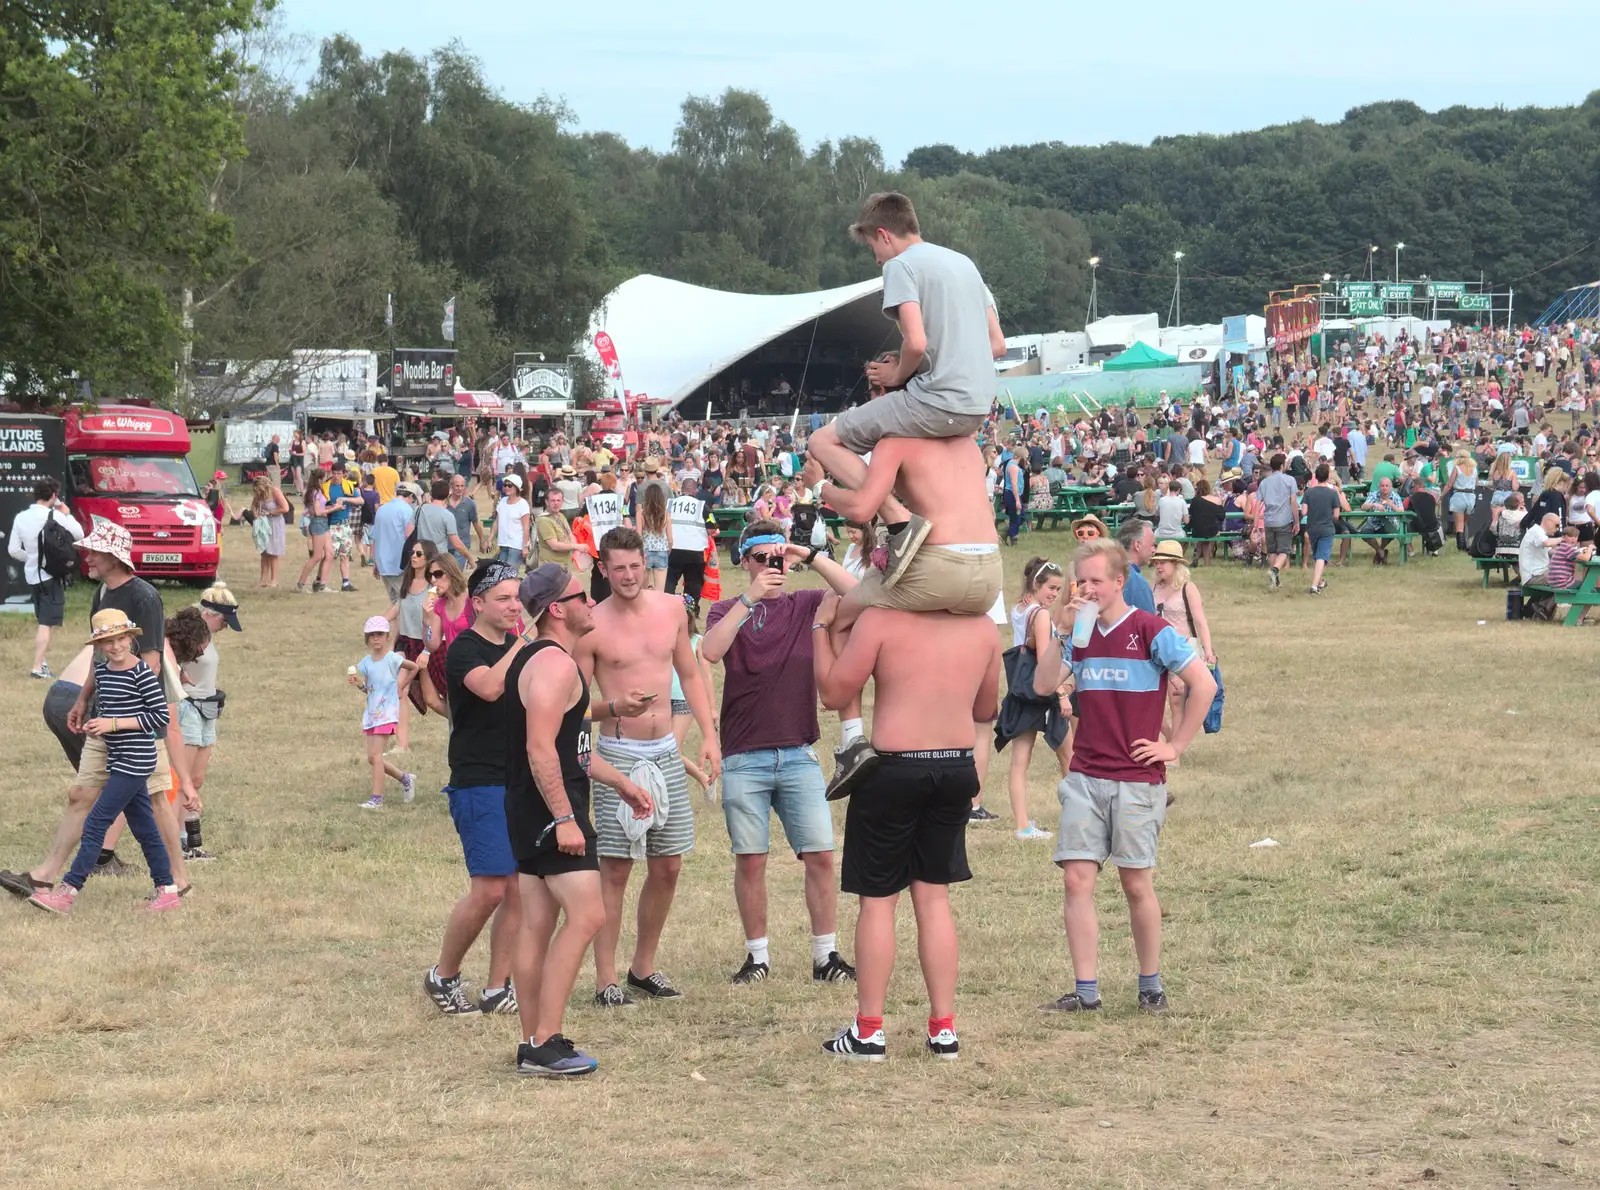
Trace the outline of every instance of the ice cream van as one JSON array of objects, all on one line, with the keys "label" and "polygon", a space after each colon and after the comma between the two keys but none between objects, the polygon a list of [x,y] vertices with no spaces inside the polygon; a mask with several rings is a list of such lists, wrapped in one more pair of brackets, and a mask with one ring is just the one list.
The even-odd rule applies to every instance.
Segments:
[{"label": "ice cream van", "polygon": [[203,499],[187,458],[191,444],[184,417],[169,411],[130,405],[109,405],[91,409],[73,407],[63,412],[71,510],[87,532],[103,520],[124,526],[132,537],[135,572],[146,579],[168,578],[203,583],[215,578],[220,557],[219,526]]}]

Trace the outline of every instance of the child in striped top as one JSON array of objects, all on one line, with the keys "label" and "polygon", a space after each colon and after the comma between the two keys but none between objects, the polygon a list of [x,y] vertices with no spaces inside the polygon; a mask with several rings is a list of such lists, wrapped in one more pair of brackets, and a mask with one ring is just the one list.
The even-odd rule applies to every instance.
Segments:
[{"label": "child in striped top", "polygon": [[156,824],[146,785],[156,765],[155,735],[167,732],[170,711],[159,680],[137,654],[134,639],[141,629],[120,609],[105,609],[93,616],[91,643],[101,652],[94,668],[96,716],[83,724],[86,734],[105,737],[108,778],[84,825],[81,846],[70,870],[58,887],[35,894],[29,901],[39,908],[62,915],[70,911],[97,859],[106,834],[119,815],[123,815],[142,848],[156,889],[156,897],[147,904],[148,911],[160,912],[179,907],[181,899],[172,879],[169,857]]}]

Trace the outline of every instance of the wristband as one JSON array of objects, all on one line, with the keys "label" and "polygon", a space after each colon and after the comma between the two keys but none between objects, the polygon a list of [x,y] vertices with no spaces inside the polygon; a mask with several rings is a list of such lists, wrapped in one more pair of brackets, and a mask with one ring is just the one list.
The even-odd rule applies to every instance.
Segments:
[{"label": "wristband", "polygon": [[608,706],[611,718],[617,718],[617,715],[615,705],[615,699],[608,700]]},{"label": "wristband", "polygon": [[756,605],[754,601],[750,600],[747,593],[741,593],[737,601],[748,611],[753,610]]}]

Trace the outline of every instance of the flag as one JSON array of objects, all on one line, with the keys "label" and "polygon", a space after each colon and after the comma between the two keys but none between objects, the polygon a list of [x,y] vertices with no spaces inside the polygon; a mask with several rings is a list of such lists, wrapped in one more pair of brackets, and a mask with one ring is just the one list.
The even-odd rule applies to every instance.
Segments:
[{"label": "flag", "polygon": [[385,323],[386,327],[392,329],[394,324],[392,293],[389,293],[386,299],[386,310]]},{"label": "flag", "polygon": [[455,342],[456,297],[452,296],[444,306],[444,318],[441,328],[442,337],[447,341]]}]

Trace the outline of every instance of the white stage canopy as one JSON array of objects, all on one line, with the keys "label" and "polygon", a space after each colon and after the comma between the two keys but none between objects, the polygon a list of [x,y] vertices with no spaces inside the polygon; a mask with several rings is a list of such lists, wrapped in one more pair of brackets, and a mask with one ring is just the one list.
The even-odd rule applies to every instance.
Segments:
[{"label": "white stage canopy", "polygon": [[634,399],[649,397],[676,405],[721,372],[766,345],[790,333],[808,337],[815,321],[818,342],[846,340],[856,344],[863,360],[899,341],[894,324],[882,316],[880,278],[829,290],[801,294],[759,295],[718,291],[646,274],[634,277],[611,292],[592,317],[584,351],[594,356],[594,334],[604,330],[613,342],[624,386]]}]

